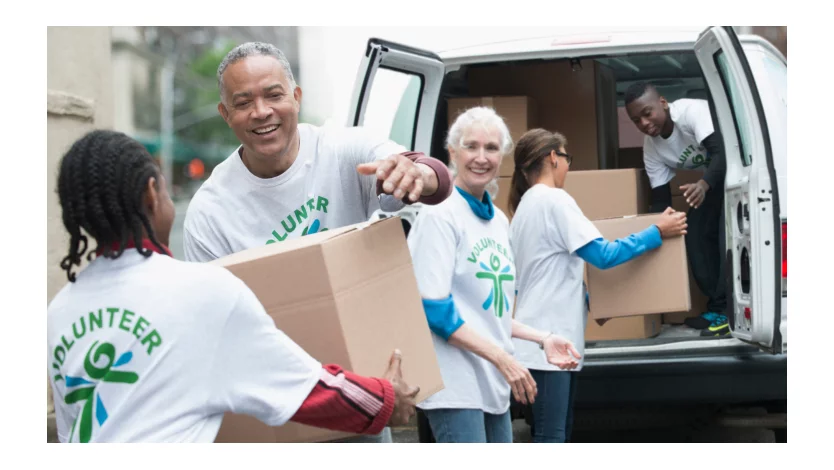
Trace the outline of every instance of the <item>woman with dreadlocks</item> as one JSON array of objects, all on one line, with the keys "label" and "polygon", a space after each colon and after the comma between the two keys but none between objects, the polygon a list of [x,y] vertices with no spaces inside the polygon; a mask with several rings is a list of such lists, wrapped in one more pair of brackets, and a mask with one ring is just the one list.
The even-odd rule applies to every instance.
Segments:
[{"label": "woman with dreadlocks", "polygon": [[[413,413],[417,390],[402,382],[399,351],[395,351],[383,379],[358,376],[331,364],[321,365],[278,329],[250,289],[224,268],[174,260],[167,248],[175,208],[157,164],[140,143],[119,132],[96,130],[80,138],[63,157],[57,182],[64,225],[70,235],[69,252],[61,263],[70,281],[48,305],[48,369],[54,396],[60,442],[127,442],[140,441],[213,442],[225,412],[251,415],[274,427],[289,421],[360,434],[377,434],[387,425],[405,424]],[[89,265],[76,274],[86,254]]]}]

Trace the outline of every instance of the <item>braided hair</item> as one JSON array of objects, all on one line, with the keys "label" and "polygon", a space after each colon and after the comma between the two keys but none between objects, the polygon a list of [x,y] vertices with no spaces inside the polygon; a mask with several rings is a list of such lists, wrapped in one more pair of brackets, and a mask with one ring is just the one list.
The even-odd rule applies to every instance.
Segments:
[{"label": "braided hair", "polygon": [[60,263],[61,268],[66,271],[70,282],[75,282],[76,276],[72,271],[74,265],[80,266],[83,254],[87,253],[88,239],[82,230],[96,241],[97,247],[86,255],[89,262],[96,251],[101,250],[104,257],[114,259],[121,255],[131,240],[142,256],[149,257],[153,251],[142,248],[143,229],[152,243],[164,253],[163,247],[156,237],[142,203],[149,178],[154,177],[159,181],[160,173],[156,162],[141,144],[123,133],[105,130],[95,130],[78,139],[63,157],[60,166],[57,189],[62,210],[63,223],[70,236],[68,255]]}]

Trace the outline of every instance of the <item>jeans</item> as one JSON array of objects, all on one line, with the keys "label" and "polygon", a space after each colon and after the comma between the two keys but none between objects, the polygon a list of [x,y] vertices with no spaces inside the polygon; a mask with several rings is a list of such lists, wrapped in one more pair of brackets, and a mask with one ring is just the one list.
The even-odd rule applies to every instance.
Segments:
[{"label": "jeans", "polygon": [[570,441],[573,422],[573,406],[578,372],[529,370],[536,383],[538,393],[532,406],[533,422],[531,432],[534,443],[562,443]]},{"label": "jeans", "polygon": [[435,439],[437,443],[511,443],[513,438],[511,420],[509,411],[499,415],[490,414],[476,409],[436,409],[432,410],[423,410],[429,422]]}]

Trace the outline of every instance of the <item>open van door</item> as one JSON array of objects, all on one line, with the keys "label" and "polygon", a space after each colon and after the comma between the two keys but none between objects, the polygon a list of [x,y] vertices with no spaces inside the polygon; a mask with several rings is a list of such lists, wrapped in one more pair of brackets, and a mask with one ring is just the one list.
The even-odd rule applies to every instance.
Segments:
[{"label": "open van door", "polygon": [[786,350],[780,331],[782,300],[781,222],[777,181],[769,132],[761,99],[750,66],[737,36],[731,27],[711,27],[703,32],[695,44],[695,53],[702,69],[714,103],[716,121],[723,137],[727,166],[725,182],[725,219],[727,251],[728,314],[733,337],[755,344],[772,353],[781,353]]},{"label": "open van door", "polygon": [[368,43],[358,73],[347,126],[363,126],[377,131],[409,149],[429,155],[435,115],[445,68],[439,56],[432,52],[418,49],[371,37]]}]

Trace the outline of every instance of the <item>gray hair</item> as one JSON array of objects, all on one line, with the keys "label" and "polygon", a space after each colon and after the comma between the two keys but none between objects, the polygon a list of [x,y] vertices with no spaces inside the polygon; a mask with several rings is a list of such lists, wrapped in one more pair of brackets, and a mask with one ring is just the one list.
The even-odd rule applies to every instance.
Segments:
[{"label": "gray hair", "polygon": [[[493,108],[487,107],[474,107],[468,109],[457,117],[450,129],[446,141],[447,146],[458,150],[463,144],[464,134],[475,126],[481,126],[486,130],[498,130],[500,135],[501,159],[505,158],[513,150],[513,142],[508,128],[503,118],[496,113]],[[487,185],[486,189],[494,199],[497,196],[498,188],[497,180],[493,180]],[[457,169],[450,157],[449,167],[453,175],[457,177]]]},{"label": "gray hair", "polygon": [[236,47],[229,52],[220,63],[217,72],[217,78],[219,90],[222,99],[224,87],[223,82],[223,75],[227,67],[245,58],[253,56],[268,56],[276,58],[283,68],[290,85],[293,89],[297,86],[288,60],[281,50],[271,44],[260,42],[247,42]]},{"label": "gray hair", "polygon": [[473,127],[478,125],[487,130],[493,129],[499,131],[502,158],[507,155],[512,151],[513,143],[509,130],[504,120],[491,107],[473,107],[458,116],[452,125],[449,131],[446,142],[447,146],[457,149],[463,145],[464,134]]}]

